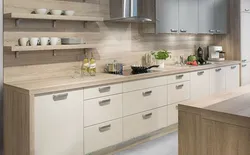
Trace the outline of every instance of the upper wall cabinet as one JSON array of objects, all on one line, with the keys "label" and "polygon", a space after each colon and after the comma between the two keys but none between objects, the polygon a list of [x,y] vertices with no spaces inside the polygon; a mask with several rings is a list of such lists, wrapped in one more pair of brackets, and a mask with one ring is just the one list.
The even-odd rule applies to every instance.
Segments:
[{"label": "upper wall cabinet", "polygon": [[227,28],[228,10],[228,0],[199,0],[199,33],[204,33],[219,34],[223,34],[227,33]]},{"label": "upper wall cabinet", "polygon": [[250,12],[250,0],[241,0],[241,11],[244,12]]},{"label": "upper wall cabinet", "polygon": [[198,31],[198,0],[156,0],[156,21],[157,19],[156,26],[156,32],[159,33],[197,33]]}]

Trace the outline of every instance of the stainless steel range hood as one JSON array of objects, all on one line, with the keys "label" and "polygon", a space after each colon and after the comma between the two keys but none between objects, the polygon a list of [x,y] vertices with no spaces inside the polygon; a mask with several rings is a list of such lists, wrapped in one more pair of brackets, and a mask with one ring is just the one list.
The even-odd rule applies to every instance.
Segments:
[{"label": "stainless steel range hood", "polygon": [[150,18],[148,8],[149,8],[153,7],[152,2],[154,0],[110,0],[110,21],[125,22],[152,22],[152,19]]}]

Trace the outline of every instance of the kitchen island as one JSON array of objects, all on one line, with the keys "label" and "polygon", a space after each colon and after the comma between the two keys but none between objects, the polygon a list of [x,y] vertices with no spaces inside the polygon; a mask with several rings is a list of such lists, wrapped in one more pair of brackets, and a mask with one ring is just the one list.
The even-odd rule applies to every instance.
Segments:
[{"label": "kitchen island", "polygon": [[190,101],[178,106],[179,116],[179,155],[250,155],[250,86],[245,86],[229,92],[215,95],[192,102]]}]

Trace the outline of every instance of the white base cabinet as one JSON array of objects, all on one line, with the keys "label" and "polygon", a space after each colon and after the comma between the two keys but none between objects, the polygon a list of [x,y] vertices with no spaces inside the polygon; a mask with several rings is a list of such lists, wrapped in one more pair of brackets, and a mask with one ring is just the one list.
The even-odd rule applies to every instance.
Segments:
[{"label": "white base cabinet", "polygon": [[250,84],[250,63],[242,63],[241,66],[241,86],[244,86]]},{"label": "white base cabinet", "polygon": [[168,117],[167,115],[168,122],[168,126],[178,123],[178,104],[170,104],[172,105],[168,105],[167,111]]},{"label": "white base cabinet", "polygon": [[229,91],[239,87],[240,85],[240,78],[239,65],[232,65],[234,66],[229,66],[225,67],[226,79],[226,91]]},{"label": "white base cabinet", "polygon": [[212,95],[218,93],[225,92],[226,90],[226,81],[225,83],[226,77],[225,72],[225,68],[222,67],[220,68],[211,69],[210,72],[210,94]]}]

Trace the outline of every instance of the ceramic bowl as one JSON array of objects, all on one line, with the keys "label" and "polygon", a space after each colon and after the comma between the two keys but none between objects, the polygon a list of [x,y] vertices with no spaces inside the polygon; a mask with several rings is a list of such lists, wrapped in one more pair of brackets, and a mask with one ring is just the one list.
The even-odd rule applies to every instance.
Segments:
[{"label": "ceramic bowl", "polygon": [[44,14],[42,15],[47,14],[47,9],[43,8],[39,9],[35,9],[35,13],[38,14]]},{"label": "ceramic bowl", "polygon": [[75,12],[76,11],[70,10],[66,10],[65,9],[64,14],[68,16],[73,16]]},{"label": "ceramic bowl", "polygon": [[49,12],[53,15],[61,15],[63,11],[61,10],[52,10]]}]

